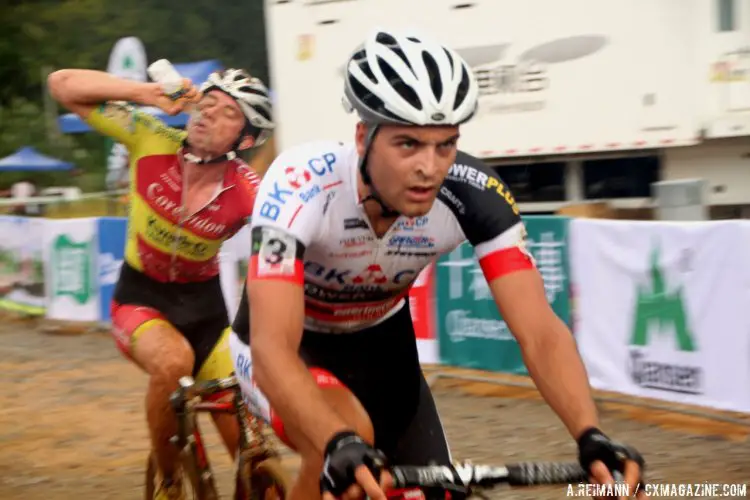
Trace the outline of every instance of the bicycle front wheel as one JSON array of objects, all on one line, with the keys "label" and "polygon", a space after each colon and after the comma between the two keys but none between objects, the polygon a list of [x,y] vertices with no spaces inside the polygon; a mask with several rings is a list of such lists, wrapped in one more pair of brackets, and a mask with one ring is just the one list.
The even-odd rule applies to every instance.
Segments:
[{"label": "bicycle front wheel", "polygon": [[[216,500],[218,497],[212,485],[203,484],[200,480],[191,461],[187,459],[182,458],[184,478],[183,476],[183,487],[185,491],[186,498],[201,500]],[[145,477],[144,492],[144,500],[155,500],[160,491],[161,485],[161,480],[155,455],[152,450],[148,457]]]},{"label": "bicycle front wheel", "polygon": [[156,484],[157,480],[157,467],[155,457],[152,451],[148,456],[147,462],[145,483],[144,500],[153,500],[156,489],[158,485]]},{"label": "bicycle front wheel", "polygon": [[274,458],[268,458],[259,462],[253,467],[245,460],[241,459],[236,475],[235,500],[284,500],[288,494],[291,487],[291,482],[285,470],[279,461]]}]

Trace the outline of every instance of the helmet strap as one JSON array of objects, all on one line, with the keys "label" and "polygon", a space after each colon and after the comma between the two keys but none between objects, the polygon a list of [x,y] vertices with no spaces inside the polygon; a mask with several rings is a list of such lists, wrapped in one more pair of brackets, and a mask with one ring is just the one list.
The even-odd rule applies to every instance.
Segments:
[{"label": "helmet strap", "polygon": [[363,204],[368,201],[375,201],[381,208],[381,215],[384,217],[397,217],[401,215],[398,211],[392,209],[385,204],[373,183],[370,175],[368,169],[367,161],[371,150],[372,142],[379,129],[379,125],[370,125],[365,141],[365,151],[359,162],[359,170],[364,184],[369,187],[370,194],[362,199]]},{"label": "helmet strap", "polygon": [[199,165],[214,164],[226,161],[231,161],[238,157],[237,152],[237,147],[240,141],[239,140],[231,150],[223,154],[213,158],[202,158],[187,151],[186,150],[190,145],[186,137],[183,141],[183,155],[186,160],[192,163]]}]

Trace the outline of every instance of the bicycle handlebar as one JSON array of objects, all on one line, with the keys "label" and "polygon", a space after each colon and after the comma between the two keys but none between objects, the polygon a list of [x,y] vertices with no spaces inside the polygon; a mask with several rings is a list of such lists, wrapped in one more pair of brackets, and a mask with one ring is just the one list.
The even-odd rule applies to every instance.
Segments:
[{"label": "bicycle handlebar", "polygon": [[[435,465],[429,466],[395,466],[390,469],[393,479],[393,488],[435,488],[470,495],[476,490],[491,489],[498,484],[507,484],[513,486],[525,486],[563,484],[587,482],[589,476],[576,462],[522,462],[503,466],[475,465],[465,462],[448,467]],[[197,382],[191,377],[182,377],[179,382],[181,386],[172,394],[171,403],[175,410],[183,408],[188,401],[197,397],[206,397],[219,392],[240,387],[234,376],[224,378]]]},{"label": "bicycle handlebar", "polygon": [[453,468],[445,466],[396,466],[391,468],[395,488],[436,488],[450,490],[461,489],[468,494],[475,490],[490,489],[499,484],[506,484],[514,486],[523,486],[565,484],[587,482],[588,474],[575,462],[525,462],[500,466],[457,464]]}]

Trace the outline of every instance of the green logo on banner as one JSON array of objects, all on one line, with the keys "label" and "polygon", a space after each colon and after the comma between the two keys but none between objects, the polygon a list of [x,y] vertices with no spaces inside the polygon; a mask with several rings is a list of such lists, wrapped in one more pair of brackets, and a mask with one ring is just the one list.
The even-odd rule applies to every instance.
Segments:
[{"label": "green logo on banner", "polygon": [[79,304],[85,304],[90,299],[92,287],[91,258],[92,251],[90,242],[75,243],[66,235],[61,235],[56,238],[53,246],[52,259],[52,270],[54,278],[53,285],[53,297],[70,296]]},{"label": "green logo on banner", "polygon": [[[693,362],[698,350],[687,312],[684,291],[682,285],[670,287],[666,279],[664,265],[660,263],[660,251],[656,247],[651,254],[651,262],[646,285],[638,286],[633,314],[633,325],[630,340],[630,375],[633,382],[642,387],[666,391],[701,395],[703,383],[703,370]],[[672,334],[674,340],[671,348],[662,347],[656,349],[654,335],[664,338]]]},{"label": "green logo on banner", "polygon": [[638,287],[633,333],[631,341],[631,345],[644,346],[648,345],[649,331],[650,326],[655,327],[658,333],[664,334],[667,329],[674,329],[678,350],[691,352],[695,350],[693,336],[690,330],[685,312],[682,287],[678,287],[671,293],[667,289],[663,272],[659,265],[659,252],[657,248],[652,253],[652,258],[650,274],[651,280],[650,286]]}]

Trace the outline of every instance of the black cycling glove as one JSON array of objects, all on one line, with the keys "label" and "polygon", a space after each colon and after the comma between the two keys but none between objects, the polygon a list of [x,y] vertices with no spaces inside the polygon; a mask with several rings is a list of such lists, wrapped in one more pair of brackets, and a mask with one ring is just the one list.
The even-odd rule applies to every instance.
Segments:
[{"label": "black cycling glove", "polygon": [[333,436],[326,447],[323,468],[320,478],[320,487],[321,493],[329,492],[338,497],[344,493],[349,487],[357,483],[355,476],[355,471],[360,465],[365,465],[375,477],[376,481],[380,481],[380,474],[386,463],[386,456],[381,452],[373,448],[365,442],[355,432],[343,431]]},{"label": "black cycling glove", "polygon": [[590,468],[593,462],[598,460],[603,462],[612,475],[616,471],[623,474],[626,460],[633,460],[639,465],[642,477],[645,466],[645,462],[643,458],[635,448],[613,441],[597,428],[590,428],[581,435],[578,440],[579,458],[579,462],[586,472],[590,474]]}]

